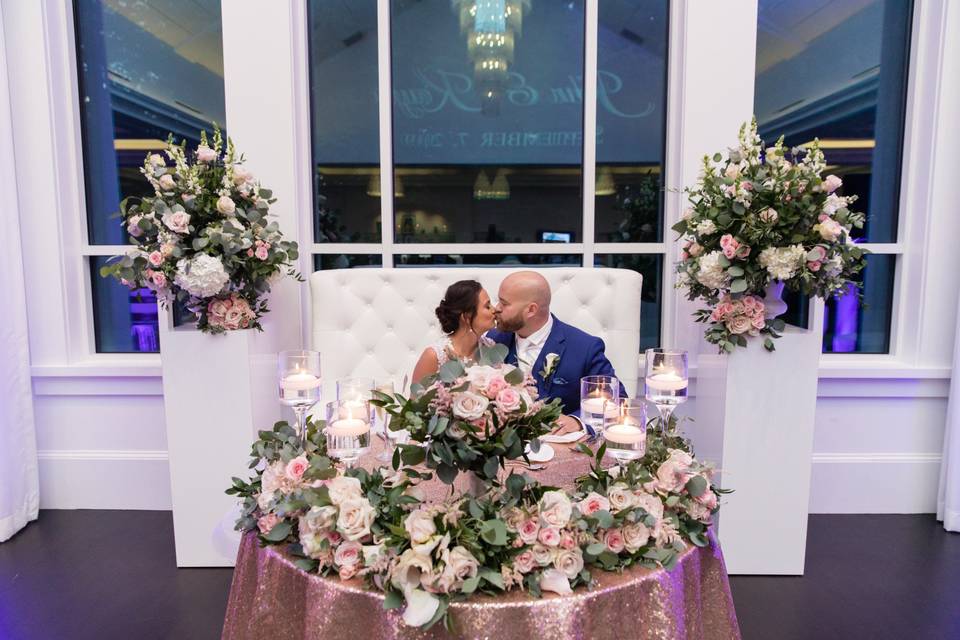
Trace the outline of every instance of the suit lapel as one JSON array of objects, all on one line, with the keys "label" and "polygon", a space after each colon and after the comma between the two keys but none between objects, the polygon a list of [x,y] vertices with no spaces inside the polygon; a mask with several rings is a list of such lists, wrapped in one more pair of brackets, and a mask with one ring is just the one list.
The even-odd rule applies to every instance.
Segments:
[{"label": "suit lapel", "polygon": [[517,339],[515,333],[511,332],[507,334],[509,336],[509,340],[507,344],[508,348],[508,352],[505,363],[510,365],[517,366],[518,362],[517,357]]},{"label": "suit lapel", "polygon": [[554,353],[561,358],[565,347],[565,332],[562,323],[553,316],[553,325],[549,334],[531,371],[537,381],[538,390],[541,395],[549,393],[556,371],[553,371],[546,381],[539,373],[544,369],[546,356],[550,353]]}]

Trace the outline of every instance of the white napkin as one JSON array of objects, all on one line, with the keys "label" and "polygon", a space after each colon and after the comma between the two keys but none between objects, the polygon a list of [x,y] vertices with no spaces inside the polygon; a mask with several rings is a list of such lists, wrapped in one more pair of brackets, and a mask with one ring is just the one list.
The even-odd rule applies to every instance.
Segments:
[{"label": "white napkin", "polygon": [[587,436],[587,431],[582,430],[559,435],[548,434],[540,437],[541,442],[546,442],[567,444],[575,442]]}]

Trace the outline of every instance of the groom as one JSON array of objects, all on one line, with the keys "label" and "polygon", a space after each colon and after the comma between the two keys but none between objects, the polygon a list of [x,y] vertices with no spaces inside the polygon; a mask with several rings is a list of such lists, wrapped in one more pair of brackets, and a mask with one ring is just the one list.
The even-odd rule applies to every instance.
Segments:
[{"label": "groom", "polygon": [[[615,375],[613,367],[605,355],[603,341],[559,320],[550,313],[551,293],[549,284],[543,276],[533,271],[520,271],[507,276],[500,284],[496,309],[497,328],[487,332],[488,337],[509,347],[506,363],[515,365],[535,377],[540,397],[546,399],[561,398],[564,414],[576,413],[580,407],[580,378],[592,375]],[[571,415],[562,415],[559,421],[560,427],[557,434],[581,428],[579,422]]]}]

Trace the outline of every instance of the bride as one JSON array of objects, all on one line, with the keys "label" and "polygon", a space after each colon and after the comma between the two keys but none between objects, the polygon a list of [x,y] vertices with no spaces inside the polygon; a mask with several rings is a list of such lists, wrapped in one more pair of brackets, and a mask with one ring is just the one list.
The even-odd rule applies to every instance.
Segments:
[{"label": "bride", "polygon": [[419,381],[428,375],[435,374],[443,364],[452,359],[459,359],[466,363],[476,360],[481,343],[485,345],[493,343],[482,335],[496,325],[495,310],[489,296],[480,283],[474,280],[461,280],[450,285],[435,312],[445,336],[435,344],[427,347],[421,355],[414,369],[412,380]]}]

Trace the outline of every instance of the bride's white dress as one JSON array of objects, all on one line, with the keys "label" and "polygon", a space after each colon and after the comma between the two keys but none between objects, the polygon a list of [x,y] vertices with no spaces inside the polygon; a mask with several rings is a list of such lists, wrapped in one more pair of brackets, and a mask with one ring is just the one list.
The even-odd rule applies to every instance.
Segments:
[{"label": "bride's white dress", "polygon": [[[433,350],[437,358],[438,363],[438,367],[441,367],[447,362],[453,359],[460,359],[465,364],[469,364],[475,362],[477,358],[464,359],[457,355],[449,336],[443,336],[440,340],[433,344],[428,346],[429,349]],[[479,347],[490,347],[496,343],[485,335],[481,335],[479,341]]]}]

